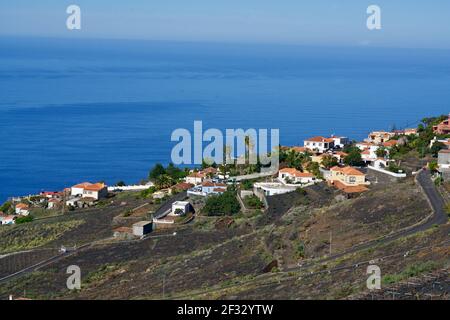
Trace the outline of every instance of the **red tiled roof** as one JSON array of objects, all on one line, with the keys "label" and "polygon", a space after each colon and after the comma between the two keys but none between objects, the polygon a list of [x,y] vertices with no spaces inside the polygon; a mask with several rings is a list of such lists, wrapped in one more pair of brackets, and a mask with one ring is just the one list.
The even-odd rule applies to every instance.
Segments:
[{"label": "red tiled roof", "polygon": [[76,185],[72,186],[72,188],[84,188],[90,185],[92,185],[92,183],[88,182],[82,182],[84,183],[80,183]]},{"label": "red tiled roof", "polygon": [[347,186],[341,182],[336,180],[334,182],[333,180],[333,185],[337,187],[340,190],[346,193],[359,193],[364,192],[370,190],[366,187],[361,185],[353,186]]},{"label": "red tiled roof", "polygon": [[287,173],[293,176],[298,177],[310,178],[314,177],[314,175],[310,173],[304,172],[302,172],[294,168],[284,168],[278,171],[282,173]]},{"label": "red tiled roof", "polygon": [[320,136],[315,136],[317,137],[313,137],[305,140],[305,141],[316,142],[333,142],[335,141],[331,138],[327,138]]},{"label": "red tiled roof", "polygon": [[16,205],[16,208],[21,209],[28,209],[29,207],[28,205],[23,203],[20,203]]},{"label": "red tiled roof", "polygon": [[180,182],[182,183],[179,183],[173,186],[172,189],[185,190],[187,190],[195,186],[194,185],[194,184],[184,182]]},{"label": "red tiled roof", "polygon": [[396,145],[399,142],[396,140],[390,140],[385,142],[384,141],[383,146],[387,147],[391,147]]},{"label": "red tiled roof", "polygon": [[92,191],[99,191],[105,188],[105,184],[101,183],[95,183],[97,184],[92,184],[85,187],[84,188],[85,190]]}]

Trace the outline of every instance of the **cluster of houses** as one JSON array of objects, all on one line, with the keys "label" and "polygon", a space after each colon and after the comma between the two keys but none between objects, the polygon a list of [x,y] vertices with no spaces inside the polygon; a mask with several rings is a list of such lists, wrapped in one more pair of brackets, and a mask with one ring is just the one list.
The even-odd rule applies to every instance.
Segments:
[{"label": "cluster of houses", "polygon": [[[447,181],[450,180],[450,138],[444,139],[439,139],[435,137],[430,143],[430,148],[437,142],[442,143],[445,147],[438,152],[438,161],[437,159],[438,166],[437,170],[442,178]],[[450,134],[450,116],[439,124],[433,127],[433,132],[438,135],[446,135]]]},{"label": "cluster of houses", "polygon": [[[282,147],[300,153],[307,153],[311,156],[311,161],[318,163],[323,177],[329,184],[348,194],[360,193],[368,190],[367,185],[371,184],[366,180],[366,174],[360,170],[356,168],[344,165],[344,159],[348,154],[343,151],[347,145],[351,143],[347,137],[337,136],[328,137],[318,136],[304,140],[303,146]],[[398,136],[417,135],[417,129],[405,129],[390,132],[384,131],[375,131],[370,133],[367,138],[355,145],[361,152],[361,157],[365,164],[374,169],[382,170],[389,166],[389,150],[400,142],[393,138]],[[297,170],[296,168],[282,168],[278,173],[277,181],[263,182],[259,182],[254,185],[255,189],[262,191],[266,195],[272,195],[290,192],[301,186],[306,186],[322,181],[309,172]],[[325,158],[334,157],[338,165],[328,169],[325,168],[322,162]],[[384,151],[381,157],[378,151],[381,147]],[[449,171],[450,173],[450,156],[449,158]]]},{"label": "cluster of houses", "polygon": [[227,184],[224,182],[226,178],[220,174],[216,168],[211,167],[198,171],[192,171],[185,179],[185,183],[192,186],[187,190],[187,195],[198,196],[203,196],[216,195],[224,193],[227,189]]}]

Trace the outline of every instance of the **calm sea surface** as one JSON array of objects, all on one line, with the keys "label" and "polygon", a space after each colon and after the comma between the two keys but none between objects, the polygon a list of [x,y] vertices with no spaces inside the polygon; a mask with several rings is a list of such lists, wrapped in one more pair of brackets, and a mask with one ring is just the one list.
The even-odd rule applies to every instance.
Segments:
[{"label": "calm sea surface", "polygon": [[312,135],[345,135],[355,139],[363,139],[370,130],[415,126],[422,117],[450,112],[450,52],[441,50],[375,49],[368,47],[342,48],[316,48],[285,46],[82,40],[28,39],[0,38],[0,203],[7,197],[63,188],[78,182],[104,180],[111,184],[121,180],[132,183],[146,177],[149,168],[157,162],[169,163],[171,149],[175,143],[170,141],[171,132],[177,128],[193,129],[193,120],[203,120],[203,128],[279,128],[282,145],[301,144],[303,139]]}]

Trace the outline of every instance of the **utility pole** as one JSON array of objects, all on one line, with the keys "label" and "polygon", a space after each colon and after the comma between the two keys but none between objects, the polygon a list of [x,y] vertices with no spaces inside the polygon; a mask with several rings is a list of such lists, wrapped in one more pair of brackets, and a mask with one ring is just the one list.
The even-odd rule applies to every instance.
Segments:
[{"label": "utility pole", "polygon": [[329,244],[330,242],[329,249],[329,254],[331,257],[332,251],[332,232],[330,229],[330,235]]}]

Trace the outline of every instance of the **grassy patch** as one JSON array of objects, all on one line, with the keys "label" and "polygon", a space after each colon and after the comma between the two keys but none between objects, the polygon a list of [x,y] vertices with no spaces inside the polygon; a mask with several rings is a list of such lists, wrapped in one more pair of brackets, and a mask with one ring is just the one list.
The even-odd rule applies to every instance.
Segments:
[{"label": "grassy patch", "polygon": [[3,227],[0,228],[0,237],[2,240],[0,243],[0,252],[5,253],[35,248],[46,244],[57,239],[66,232],[79,226],[84,223],[84,220],[71,220],[71,221],[48,223],[30,223],[19,225]]},{"label": "grassy patch", "polygon": [[382,279],[382,283],[386,285],[392,284],[408,279],[408,278],[417,276],[425,272],[429,272],[437,267],[437,263],[436,263],[432,261],[428,261],[428,262],[421,263],[417,263],[409,266],[404,270],[400,273],[396,274],[385,275]]}]

